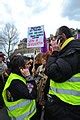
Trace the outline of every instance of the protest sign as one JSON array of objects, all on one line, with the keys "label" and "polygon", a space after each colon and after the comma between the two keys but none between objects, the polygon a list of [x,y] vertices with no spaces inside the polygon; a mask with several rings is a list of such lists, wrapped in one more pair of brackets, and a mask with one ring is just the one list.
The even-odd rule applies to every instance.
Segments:
[{"label": "protest sign", "polygon": [[44,47],[44,26],[43,25],[41,26],[33,27],[29,27],[28,30],[27,45],[27,48],[31,48],[40,47]]}]

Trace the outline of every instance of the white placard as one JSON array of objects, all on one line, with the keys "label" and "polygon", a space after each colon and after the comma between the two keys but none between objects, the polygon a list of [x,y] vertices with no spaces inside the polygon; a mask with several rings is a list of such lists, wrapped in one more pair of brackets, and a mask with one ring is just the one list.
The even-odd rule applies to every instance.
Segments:
[{"label": "white placard", "polygon": [[41,26],[33,27],[29,27],[28,29],[28,33],[27,44],[27,48],[31,48],[40,47],[44,47],[44,26],[43,25]]}]

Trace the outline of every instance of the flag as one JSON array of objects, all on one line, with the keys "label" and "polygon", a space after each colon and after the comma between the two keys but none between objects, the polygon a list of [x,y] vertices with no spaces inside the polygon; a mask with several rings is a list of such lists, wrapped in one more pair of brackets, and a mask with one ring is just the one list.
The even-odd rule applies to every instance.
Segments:
[{"label": "flag", "polygon": [[42,53],[46,53],[47,51],[47,42],[45,32],[44,33],[44,47],[41,47],[41,51]]},{"label": "flag", "polygon": [[80,33],[78,33],[76,38],[79,39],[80,39]]}]

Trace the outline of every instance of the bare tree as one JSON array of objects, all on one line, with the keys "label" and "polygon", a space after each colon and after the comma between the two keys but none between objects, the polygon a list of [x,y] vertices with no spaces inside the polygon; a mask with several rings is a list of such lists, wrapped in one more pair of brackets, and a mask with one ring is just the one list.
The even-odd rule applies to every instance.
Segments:
[{"label": "bare tree", "polygon": [[13,24],[7,23],[3,29],[2,30],[0,34],[0,40],[1,40],[3,44],[2,43],[3,47],[3,48],[8,57],[10,56],[10,55],[13,51],[15,46],[18,42],[18,34],[17,29]]}]

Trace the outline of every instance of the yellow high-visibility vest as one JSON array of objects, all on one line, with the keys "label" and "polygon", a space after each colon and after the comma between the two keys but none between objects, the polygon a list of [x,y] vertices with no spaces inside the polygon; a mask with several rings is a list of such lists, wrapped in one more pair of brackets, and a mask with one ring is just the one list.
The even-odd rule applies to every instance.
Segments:
[{"label": "yellow high-visibility vest", "polygon": [[36,105],[35,100],[24,99],[20,99],[16,101],[12,101],[12,103],[10,100],[10,103],[7,99],[7,89],[10,85],[13,80],[16,79],[20,80],[21,81],[25,83],[23,84],[26,84],[26,80],[22,77],[16,74],[11,73],[8,78],[2,93],[3,99],[8,110],[9,116],[14,120],[14,119],[17,120],[30,120],[31,117],[35,114],[36,110]]},{"label": "yellow high-visibility vest", "polygon": [[50,80],[50,83],[49,94],[54,95],[55,95],[63,101],[72,105],[80,105],[80,73],[76,74],[73,76],[68,80],[62,83],[57,83],[52,80]]}]

